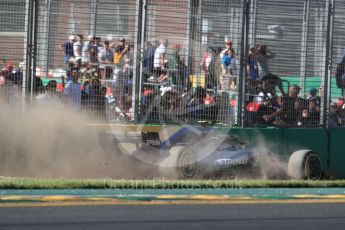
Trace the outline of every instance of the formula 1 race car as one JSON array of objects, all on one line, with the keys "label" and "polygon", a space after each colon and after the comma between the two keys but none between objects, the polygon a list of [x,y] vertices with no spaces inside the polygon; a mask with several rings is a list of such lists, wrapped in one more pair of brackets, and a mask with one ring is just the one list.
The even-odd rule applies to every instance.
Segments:
[{"label": "formula 1 race car", "polygon": [[168,125],[164,126],[144,126],[127,126],[126,131],[121,130],[121,126],[114,126],[111,131],[116,140],[116,145],[119,151],[137,159],[145,164],[144,169],[155,171],[154,175],[167,179],[222,178],[284,179],[288,178],[303,179],[321,179],[324,174],[320,158],[314,151],[301,145],[285,145],[278,141],[265,142],[264,140],[260,140],[260,134],[254,132],[252,136],[237,131],[243,131],[238,128],[228,129],[224,129],[214,126]]},{"label": "formula 1 race car", "polygon": [[156,145],[160,152],[160,158],[158,162],[159,176],[172,179],[211,178],[225,177],[230,178],[243,176],[253,178],[279,178],[286,177],[287,163],[288,159],[270,154],[259,148],[250,146],[236,135],[227,134],[210,128],[203,127],[199,128],[188,126],[182,126],[177,131],[161,142],[157,133],[147,133],[143,134],[143,141],[148,145]]}]

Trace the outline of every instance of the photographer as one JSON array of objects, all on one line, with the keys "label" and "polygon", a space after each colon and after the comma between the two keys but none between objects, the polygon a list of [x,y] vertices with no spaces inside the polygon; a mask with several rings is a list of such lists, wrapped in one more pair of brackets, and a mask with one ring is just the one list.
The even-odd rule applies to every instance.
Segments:
[{"label": "photographer", "polygon": [[276,75],[271,73],[269,66],[269,60],[274,58],[275,54],[268,49],[266,45],[258,45],[257,47],[256,45],[255,56],[257,61],[257,65],[259,70],[259,80],[262,80],[263,84],[263,89],[265,93],[270,93],[274,95],[275,95],[275,88],[277,85],[280,91],[284,96],[284,90],[282,84],[282,80]]},{"label": "photographer", "polygon": [[123,37],[120,41],[120,44],[112,43],[111,42],[110,47],[115,47],[114,57],[113,59],[113,63],[118,66],[119,66],[120,68],[123,63],[124,58],[125,60],[125,56],[128,56],[130,49],[129,43],[128,45]]}]

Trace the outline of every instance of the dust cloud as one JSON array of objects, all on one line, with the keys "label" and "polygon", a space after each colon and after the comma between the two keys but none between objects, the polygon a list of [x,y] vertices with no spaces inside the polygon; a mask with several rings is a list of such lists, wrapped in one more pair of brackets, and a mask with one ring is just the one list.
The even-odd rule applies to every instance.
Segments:
[{"label": "dust cloud", "polygon": [[99,178],[130,179],[138,179],[149,178],[153,176],[153,166],[141,162],[133,157],[121,153],[121,152],[111,135],[102,135],[99,129],[88,125],[92,122],[80,113],[67,108],[62,108],[43,106],[35,106],[32,108],[27,108],[24,113],[21,109],[0,102],[0,163],[0,176],[11,177],[61,178]]},{"label": "dust cloud", "polygon": [[[7,177],[63,178],[99,178],[128,179],[149,179],[158,177],[159,172],[157,163],[144,160],[137,156],[133,156],[124,153],[113,135],[106,133],[95,126],[86,125],[93,122],[79,112],[67,108],[42,106],[34,106],[23,110],[17,107],[0,102],[0,176]],[[256,153],[259,158],[260,172],[250,172],[237,176],[239,177],[263,179],[284,178],[287,174],[287,163],[270,151],[269,143],[262,138],[256,138],[257,142],[255,149]]]},{"label": "dust cloud", "polygon": [[254,153],[258,156],[259,162],[259,168],[260,170],[258,174],[261,180],[262,179],[287,179],[288,177],[287,169],[288,167],[288,161],[281,156],[275,153],[274,152],[274,148],[271,143],[270,143],[263,137],[258,133],[256,138],[257,144],[256,148],[255,146],[256,153]]}]

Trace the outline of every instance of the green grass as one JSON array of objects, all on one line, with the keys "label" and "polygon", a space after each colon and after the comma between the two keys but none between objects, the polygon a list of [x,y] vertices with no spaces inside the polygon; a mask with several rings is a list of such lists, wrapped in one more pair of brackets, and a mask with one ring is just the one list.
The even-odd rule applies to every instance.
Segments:
[{"label": "green grass", "polygon": [[345,180],[327,180],[319,181],[297,180],[162,180],[158,179],[150,180],[123,180],[101,179],[43,179],[21,178],[4,178],[0,180],[0,188],[3,189],[212,189],[223,188],[221,189],[230,188],[320,188],[341,187],[345,187]]}]

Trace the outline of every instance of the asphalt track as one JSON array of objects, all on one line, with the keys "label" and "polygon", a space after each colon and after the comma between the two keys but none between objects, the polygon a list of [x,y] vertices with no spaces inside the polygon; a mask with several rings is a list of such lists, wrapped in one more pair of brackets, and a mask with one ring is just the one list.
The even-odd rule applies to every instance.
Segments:
[{"label": "asphalt track", "polygon": [[58,229],[119,229],[123,230],[130,229],[186,229],[190,230],[217,229],[277,229],[281,230],[290,229],[344,229],[345,223],[345,188],[313,188],[308,189],[286,188],[252,189],[178,189],[154,190],[150,189],[136,190],[99,189],[95,190],[84,189],[48,190],[0,190],[0,229],[43,229],[47,230]]},{"label": "asphalt track", "polygon": [[109,205],[82,205],[62,206],[58,205],[34,207],[35,206],[11,207],[4,207],[0,208],[0,229],[43,229],[47,230],[60,229],[122,229],[120,230],[133,229],[149,230],[156,229],[186,229],[190,230],[217,229],[270,229],[274,230],[297,229],[311,230],[322,229],[344,229],[345,223],[345,205],[342,203],[283,203],[279,204],[267,203],[265,204],[252,203],[248,204],[171,204]]}]

